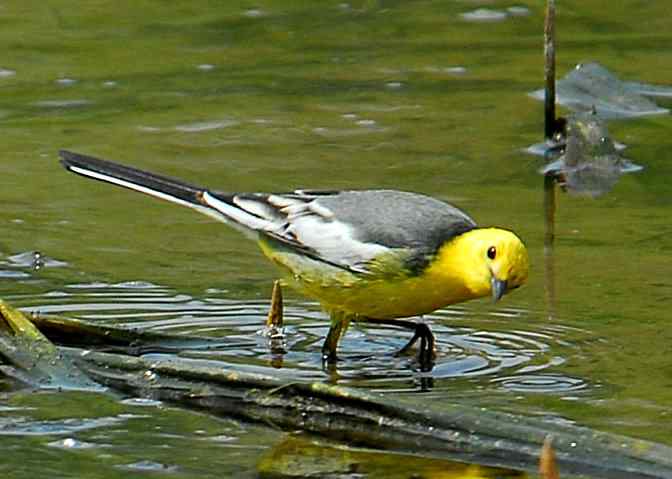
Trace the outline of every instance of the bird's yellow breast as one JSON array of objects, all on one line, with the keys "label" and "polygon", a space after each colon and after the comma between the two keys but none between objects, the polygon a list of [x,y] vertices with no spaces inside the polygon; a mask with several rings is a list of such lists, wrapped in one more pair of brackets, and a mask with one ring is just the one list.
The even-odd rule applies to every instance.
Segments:
[{"label": "bird's yellow breast", "polygon": [[265,255],[284,270],[289,284],[308,296],[318,300],[327,311],[341,311],[374,318],[389,318],[413,316],[428,313],[445,306],[490,294],[489,277],[484,277],[483,268],[479,267],[470,251],[472,241],[467,233],[443,245],[427,267],[419,275],[400,268],[395,272],[388,271],[384,274],[359,274],[307,257],[299,253],[279,248],[262,239],[259,244]]}]

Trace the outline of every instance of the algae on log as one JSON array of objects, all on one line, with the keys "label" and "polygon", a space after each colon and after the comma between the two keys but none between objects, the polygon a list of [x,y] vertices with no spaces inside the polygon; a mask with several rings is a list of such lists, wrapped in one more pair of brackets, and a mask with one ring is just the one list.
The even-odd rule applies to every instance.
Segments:
[{"label": "algae on log", "polygon": [[61,350],[46,338],[34,324],[21,312],[7,305],[4,301],[0,300],[0,356],[4,356],[11,366],[0,366],[0,371],[13,378],[34,387],[64,389],[103,390],[104,388],[93,381],[73,365],[69,357],[63,355]]},{"label": "algae on log", "polygon": [[[82,386],[96,387],[100,384],[135,395],[168,401],[181,406],[201,409],[222,416],[232,416],[265,423],[290,430],[300,430],[358,446],[427,458],[454,460],[519,470],[535,471],[544,439],[551,434],[562,477],[578,475],[600,478],[672,478],[672,448],[650,442],[564,425],[452,403],[425,404],[319,383],[296,382],[253,372],[243,365],[235,369],[226,369],[214,361],[185,359],[165,354],[153,354],[140,357],[55,346],[38,331],[23,314],[2,304],[0,310],[5,326],[0,328],[0,352],[14,368],[32,378],[41,378],[49,386],[77,377]],[[61,318],[51,318],[47,329],[62,328],[62,332],[78,335],[81,344],[93,330],[96,344],[100,344],[100,332],[95,325]],[[138,344],[162,346],[145,333],[140,333]],[[188,338],[163,336],[172,347],[189,342]],[[133,331],[115,332],[109,327],[109,338],[119,334],[132,342]],[[43,318],[36,316],[35,323],[45,325]],[[31,381],[34,386],[40,386],[42,381]]]},{"label": "algae on log", "polygon": [[133,328],[112,327],[60,316],[35,314],[30,316],[30,320],[46,336],[52,341],[62,345],[91,347],[96,346],[103,346],[105,350],[134,355],[138,355],[153,352],[178,352],[185,349],[213,349],[225,347],[241,347],[240,341],[233,341],[229,338],[220,338],[167,334]]},{"label": "algae on log", "polygon": [[294,383],[264,375],[216,367],[214,362],[155,356],[150,359],[121,357],[117,355],[91,352],[82,357],[78,363],[92,378],[117,390],[206,410],[211,413],[267,423],[284,429],[305,431],[345,442],[350,445],[421,455],[428,458],[458,460],[492,466],[531,471],[536,469],[541,448],[547,434],[552,435],[558,463],[564,477],[577,474],[598,478],[663,478],[672,476],[672,448],[641,440],[603,433],[584,428],[543,422],[538,420],[456,404],[444,404],[432,410],[407,402],[357,390],[318,383]]}]

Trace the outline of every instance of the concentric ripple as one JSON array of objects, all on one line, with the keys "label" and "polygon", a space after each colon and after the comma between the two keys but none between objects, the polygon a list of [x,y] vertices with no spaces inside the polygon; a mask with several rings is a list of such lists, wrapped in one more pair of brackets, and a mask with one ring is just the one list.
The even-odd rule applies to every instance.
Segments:
[{"label": "concentric ripple", "polygon": [[206,350],[187,350],[178,352],[181,357],[215,361],[223,367],[232,366],[299,380],[327,380],[335,383],[369,388],[380,391],[410,391],[427,388],[427,378],[431,378],[431,387],[449,387],[467,380],[477,387],[528,393],[537,392],[562,394],[587,389],[583,380],[562,375],[557,371],[574,348],[572,337],[584,333],[532,321],[534,315],[524,309],[509,308],[483,312],[463,306],[445,309],[424,318],[435,334],[437,354],[433,370],[421,373],[414,355],[396,355],[411,337],[408,331],[385,325],[353,324],[343,339],[339,351],[339,362],[326,368],[322,363],[321,346],[329,326],[329,320],[316,303],[285,301],[285,328],[273,337],[263,333],[268,307],[267,301],[231,300],[214,290],[204,298],[197,298],[146,282],[136,281],[115,284],[99,283],[71,284],[61,289],[15,299],[24,308],[42,313],[57,314],[126,327],[141,328],[182,335],[208,336],[235,340]]}]

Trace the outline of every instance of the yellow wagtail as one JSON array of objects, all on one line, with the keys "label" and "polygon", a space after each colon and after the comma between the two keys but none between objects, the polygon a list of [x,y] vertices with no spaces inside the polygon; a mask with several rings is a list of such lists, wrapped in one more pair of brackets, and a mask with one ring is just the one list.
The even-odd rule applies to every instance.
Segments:
[{"label": "yellow wagtail", "polygon": [[300,190],[282,194],[252,193],[222,193],[112,162],[67,151],[60,151],[61,161],[65,168],[80,175],[127,188],[191,208],[233,226],[257,240],[264,254],[284,271],[287,282],[306,295],[318,300],[331,317],[331,326],[322,350],[325,360],[335,360],[338,342],[352,320],[399,326],[414,331],[414,335],[402,351],[409,349],[417,340],[421,340],[420,361],[425,364],[431,360],[434,348],[434,337],[426,324],[397,318],[421,315],[451,304],[490,295],[497,301],[508,291],[523,284],[528,275],[528,258],[525,246],[513,232],[497,228],[479,228],[469,216],[452,205],[424,195],[393,190],[327,191]]}]

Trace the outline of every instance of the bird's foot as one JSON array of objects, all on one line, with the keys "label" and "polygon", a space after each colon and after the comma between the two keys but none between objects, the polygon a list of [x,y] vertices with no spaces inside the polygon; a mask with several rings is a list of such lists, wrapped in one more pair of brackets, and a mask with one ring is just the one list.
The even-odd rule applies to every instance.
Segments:
[{"label": "bird's foot", "polygon": [[406,355],[412,349],[418,340],[420,340],[420,345],[418,353],[418,362],[422,372],[431,371],[434,365],[435,353],[435,338],[428,325],[421,323],[415,323],[415,328],[413,337],[409,340],[407,344],[398,351],[396,355]]}]

